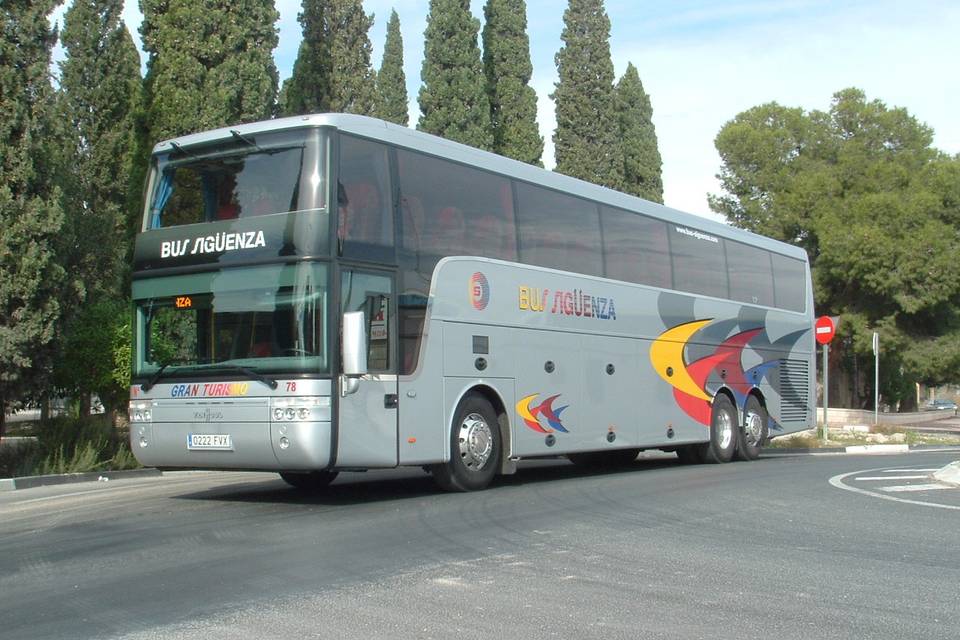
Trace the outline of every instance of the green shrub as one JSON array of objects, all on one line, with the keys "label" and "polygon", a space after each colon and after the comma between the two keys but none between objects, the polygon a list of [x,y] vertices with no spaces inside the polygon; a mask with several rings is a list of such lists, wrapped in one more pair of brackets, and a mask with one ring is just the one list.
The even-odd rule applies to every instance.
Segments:
[{"label": "green shrub", "polygon": [[106,415],[86,417],[82,419],[72,416],[61,416],[42,423],[34,430],[38,441],[0,448],[0,477],[9,477],[129,469],[140,467],[127,444],[127,431],[113,427]]}]

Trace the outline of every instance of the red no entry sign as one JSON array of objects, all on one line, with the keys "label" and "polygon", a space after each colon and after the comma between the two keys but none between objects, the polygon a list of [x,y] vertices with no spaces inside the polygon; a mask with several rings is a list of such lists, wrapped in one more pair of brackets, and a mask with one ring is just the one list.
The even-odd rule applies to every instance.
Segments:
[{"label": "red no entry sign", "polygon": [[820,316],[815,323],[815,337],[817,342],[821,344],[829,344],[834,337],[836,330],[834,319],[828,316]]}]

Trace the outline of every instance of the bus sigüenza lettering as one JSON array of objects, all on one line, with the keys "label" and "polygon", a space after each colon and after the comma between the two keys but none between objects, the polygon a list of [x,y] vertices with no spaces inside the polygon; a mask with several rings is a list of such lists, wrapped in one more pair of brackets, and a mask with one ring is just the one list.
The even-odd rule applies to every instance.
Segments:
[{"label": "bus sig\u00fcenza lettering", "polygon": [[189,252],[192,255],[210,253],[221,253],[243,249],[265,247],[266,243],[263,230],[258,231],[238,232],[223,232],[206,236],[161,242],[160,258],[184,256]]},{"label": "bus sig\u00fcenza lettering", "polygon": [[182,384],[174,385],[171,389],[171,397],[175,398],[190,397],[222,397],[243,396],[247,395],[250,386],[249,383],[198,383],[194,384]]},{"label": "bus sig\u00fcenza lettering", "polygon": [[[616,313],[614,299],[587,294],[578,288],[571,291],[557,290],[553,292],[550,313],[569,316],[590,317],[606,320],[616,320]],[[548,309],[548,302],[551,298],[549,289],[521,286],[518,291],[519,299],[519,308],[526,311],[543,312]]]}]

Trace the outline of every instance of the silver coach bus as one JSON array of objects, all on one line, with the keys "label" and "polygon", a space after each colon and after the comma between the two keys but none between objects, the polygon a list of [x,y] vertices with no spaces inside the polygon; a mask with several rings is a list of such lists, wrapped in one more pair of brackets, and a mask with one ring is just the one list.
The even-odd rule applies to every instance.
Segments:
[{"label": "silver coach bus", "polygon": [[792,246],[413,130],[360,116],[325,114],[240,125],[161,142],[154,148],[142,229],[136,241],[133,290],[135,304],[134,373],[130,407],[132,449],[143,464],[166,468],[271,470],[298,488],[322,488],[341,471],[423,465],[447,490],[478,490],[525,458],[565,456],[576,463],[600,465],[629,462],[643,449],[673,450],[685,463],[755,459],[768,437],[812,427],[814,355],[812,286],[805,252]]}]

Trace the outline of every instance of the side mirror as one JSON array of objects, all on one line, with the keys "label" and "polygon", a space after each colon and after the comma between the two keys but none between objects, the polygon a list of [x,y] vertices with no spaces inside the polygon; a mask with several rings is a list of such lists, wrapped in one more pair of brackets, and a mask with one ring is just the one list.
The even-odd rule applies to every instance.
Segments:
[{"label": "side mirror", "polygon": [[367,374],[367,345],[365,315],[363,311],[343,313],[342,334],[342,373],[348,377],[359,377]]}]

